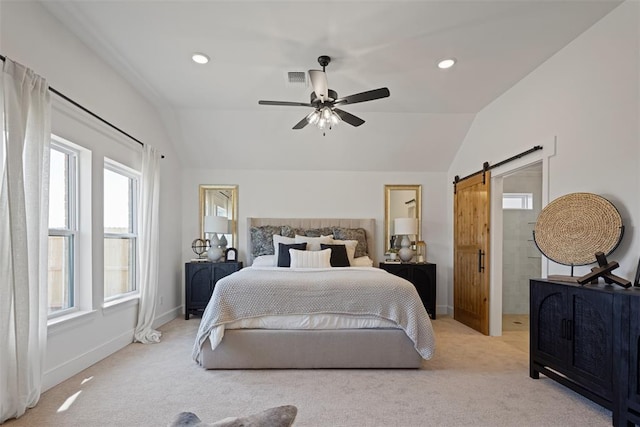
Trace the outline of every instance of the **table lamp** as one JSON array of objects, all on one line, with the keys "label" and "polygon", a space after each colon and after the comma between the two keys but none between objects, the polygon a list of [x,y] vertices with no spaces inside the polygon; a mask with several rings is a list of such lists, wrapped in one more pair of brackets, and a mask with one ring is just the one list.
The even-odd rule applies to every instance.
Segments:
[{"label": "table lamp", "polygon": [[223,235],[228,232],[228,219],[224,217],[212,216],[205,216],[204,221],[204,232],[213,235],[209,240],[209,248],[207,252],[208,259],[213,262],[217,262],[223,257],[224,253],[223,249],[219,247],[220,245],[220,241],[217,233],[222,233]]},{"label": "table lamp", "polygon": [[416,218],[396,218],[394,221],[394,234],[403,236],[401,243],[401,249],[397,252],[402,262],[410,262],[415,253],[411,247],[411,240],[408,236],[417,235],[418,222]]}]

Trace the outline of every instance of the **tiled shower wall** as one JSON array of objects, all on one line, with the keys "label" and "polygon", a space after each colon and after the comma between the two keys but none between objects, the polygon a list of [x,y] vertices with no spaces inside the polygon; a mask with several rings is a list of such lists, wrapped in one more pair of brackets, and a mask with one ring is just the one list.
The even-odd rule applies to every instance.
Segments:
[{"label": "tiled shower wall", "polygon": [[503,193],[533,193],[533,210],[503,210],[503,314],[529,314],[529,279],[541,277],[541,255],[533,241],[533,231],[536,219],[541,209],[542,183],[540,166],[533,166],[506,177],[503,181]]}]

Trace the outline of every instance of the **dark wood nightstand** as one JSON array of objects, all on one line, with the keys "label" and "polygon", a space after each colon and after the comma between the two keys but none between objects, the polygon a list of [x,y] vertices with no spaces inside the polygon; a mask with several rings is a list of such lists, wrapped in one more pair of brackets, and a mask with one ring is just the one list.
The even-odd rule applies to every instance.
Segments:
[{"label": "dark wood nightstand", "polygon": [[208,262],[190,262],[185,264],[185,320],[189,319],[190,314],[202,314],[210,299],[218,280],[235,272],[243,268],[243,262],[220,262],[216,263]]},{"label": "dark wood nightstand", "polygon": [[381,262],[379,265],[380,268],[390,273],[403,278],[409,281],[415,286],[417,291],[430,318],[436,319],[436,264],[428,263],[387,263]]}]

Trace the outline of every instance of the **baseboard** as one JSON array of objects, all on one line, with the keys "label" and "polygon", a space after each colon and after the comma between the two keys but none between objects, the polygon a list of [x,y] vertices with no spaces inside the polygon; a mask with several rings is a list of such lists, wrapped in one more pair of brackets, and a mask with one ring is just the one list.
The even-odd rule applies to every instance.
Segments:
[{"label": "baseboard", "polygon": [[132,343],[133,339],[134,329],[131,329],[126,332],[111,340],[70,360],[51,369],[44,373],[42,392],[46,391],[51,388],[70,378],[85,369]]},{"label": "baseboard", "polygon": [[452,314],[452,310],[450,310],[450,307],[446,305],[437,305],[436,308],[436,314],[438,315],[451,316]]},{"label": "baseboard", "polygon": [[162,314],[156,316],[153,323],[153,328],[155,329],[182,315],[182,306],[178,306]]}]

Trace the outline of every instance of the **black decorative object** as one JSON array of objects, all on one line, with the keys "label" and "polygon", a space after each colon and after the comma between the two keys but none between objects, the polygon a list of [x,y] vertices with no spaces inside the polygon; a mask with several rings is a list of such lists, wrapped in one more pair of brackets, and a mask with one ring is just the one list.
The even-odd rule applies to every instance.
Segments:
[{"label": "black decorative object", "polygon": [[595,255],[599,266],[591,269],[591,272],[577,279],[577,283],[583,285],[587,283],[597,283],[599,277],[603,277],[605,283],[610,284],[614,283],[625,288],[631,287],[631,282],[621,277],[612,274],[611,271],[619,267],[619,264],[615,261],[608,262],[603,252],[597,252]]},{"label": "black decorative object", "polygon": [[640,259],[638,265],[633,285],[635,287],[640,287]]},{"label": "black decorative object", "polygon": [[238,257],[237,254],[237,249],[233,248],[228,248],[225,252],[225,262],[236,262]]}]

